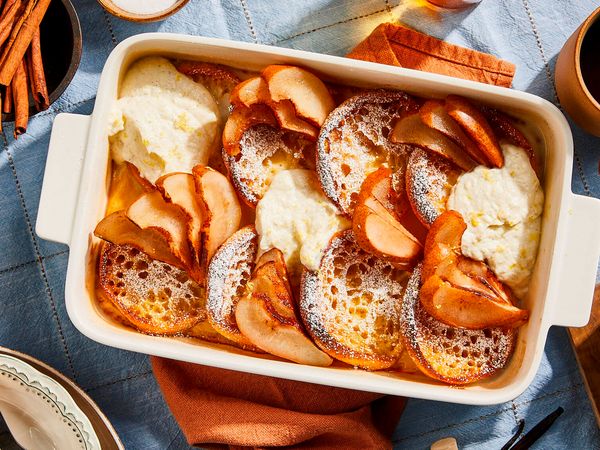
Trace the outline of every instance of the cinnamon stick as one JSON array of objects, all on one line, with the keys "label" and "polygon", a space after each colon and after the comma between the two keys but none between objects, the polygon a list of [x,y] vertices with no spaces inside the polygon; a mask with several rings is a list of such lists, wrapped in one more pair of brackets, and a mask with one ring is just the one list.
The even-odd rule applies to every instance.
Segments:
[{"label": "cinnamon stick", "polygon": [[49,100],[41,52],[40,35],[39,27],[38,29],[34,34],[29,48],[27,52],[27,64],[32,96],[38,111],[46,110],[49,106]]},{"label": "cinnamon stick", "polygon": [[6,7],[9,3],[5,4],[2,12],[2,16],[0,20],[0,46],[4,43],[11,33],[13,26],[14,21],[17,13],[21,7],[21,0],[14,0],[8,10]]},{"label": "cinnamon stick", "polygon": [[10,38],[0,59],[0,85],[8,85],[18,69],[32,40],[34,34],[39,28],[39,26],[48,8],[51,0],[38,0],[36,1],[30,0],[22,16],[22,23],[19,19],[21,26],[15,25],[18,30],[14,39]]},{"label": "cinnamon stick", "polygon": [[23,24],[31,12],[37,0],[22,0],[12,24],[9,36],[0,55],[0,69],[7,58]]},{"label": "cinnamon stick", "polygon": [[3,4],[2,9],[0,15],[0,17],[3,17],[6,12],[16,1],[17,0],[5,0],[7,1]]},{"label": "cinnamon stick", "polygon": [[29,115],[29,100],[27,84],[27,74],[25,65],[25,61],[21,59],[11,83],[14,106],[15,123],[14,132],[14,137],[16,138],[20,135],[26,132]]},{"label": "cinnamon stick", "polygon": [[9,114],[12,112],[13,108],[12,92],[12,88],[10,85],[5,88],[5,91],[2,103],[2,113]]}]

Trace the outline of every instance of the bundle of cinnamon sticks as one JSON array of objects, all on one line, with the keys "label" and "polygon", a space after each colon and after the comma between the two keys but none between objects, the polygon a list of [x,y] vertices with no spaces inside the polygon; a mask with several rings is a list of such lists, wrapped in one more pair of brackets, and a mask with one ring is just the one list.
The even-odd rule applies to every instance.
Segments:
[{"label": "bundle of cinnamon sticks", "polygon": [[15,138],[26,132],[29,115],[29,98],[30,92],[38,112],[49,108],[49,99],[42,60],[40,40],[40,24],[49,6],[51,0],[0,0],[0,86],[4,86],[0,92],[1,105],[3,114],[14,112],[15,122],[14,132]]}]

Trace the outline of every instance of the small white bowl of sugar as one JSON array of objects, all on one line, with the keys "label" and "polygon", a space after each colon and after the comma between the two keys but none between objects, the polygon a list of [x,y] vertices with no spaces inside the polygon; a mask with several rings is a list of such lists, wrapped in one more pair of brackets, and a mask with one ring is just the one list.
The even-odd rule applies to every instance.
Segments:
[{"label": "small white bowl of sugar", "polygon": [[111,14],[122,19],[135,22],[149,22],[162,20],[173,14],[183,7],[190,0],[98,0],[101,5]]}]

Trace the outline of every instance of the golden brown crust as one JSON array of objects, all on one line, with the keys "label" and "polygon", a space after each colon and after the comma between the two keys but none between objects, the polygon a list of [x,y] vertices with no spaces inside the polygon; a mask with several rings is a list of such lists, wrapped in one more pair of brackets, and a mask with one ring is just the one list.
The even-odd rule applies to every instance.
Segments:
[{"label": "golden brown crust", "polygon": [[236,306],[241,296],[245,295],[246,283],[250,280],[258,246],[258,237],[254,226],[246,226],[235,233],[217,250],[209,265],[207,275],[207,313],[209,321],[213,328],[223,336],[245,348],[254,349],[254,345],[242,334],[237,325],[235,315]]},{"label": "golden brown crust", "polygon": [[448,326],[438,321],[425,312],[420,303],[419,296],[421,281],[421,266],[417,266],[408,283],[402,302],[402,338],[409,355],[422,372],[431,377],[446,383],[459,385],[471,383],[494,375],[507,364],[514,350],[517,336],[517,329],[491,328],[480,330],[471,330]]},{"label": "golden brown crust", "polygon": [[416,216],[425,227],[429,228],[436,218],[446,210],[446,203],[453,187],[462,171],[448,160],[419,148],[417,148],[409,155],[406,172],[406,189],[410,205]]},{"label": "golden brown crust", "polygon": [[99,256],[98,273],[98,286],[117,308],[138,330],[146,333],[170,335],[177,334],[190,328],[205,317],[205,299],[203,290],[186,272],[166,263],[154,260],[133,246],[127,245],[116,245],[105,243]]},{"label": "golden brown crust", "polygon": [[407,277],[406,272],[400,270],[364,251],[356,244],[352,231],[348,230],[335,235],[324,253],[319,270],[315,272],[305,270],[302,280],[300,298],[300,310],[305,327],[320,348],[334,358],[355,366],[371,370],[385,369],[390,367],[395,363],[402,351],[400,335],[400,302],[404,283]]},{"label": "golden brown crust", "polygon": [[235,156],[229,155],[226,151],[222,152],[224,162],[236,191],[241,199],[249,206],[254,208],[267,190],[275,174],[282,170],[301,168],[314,169],[313,160],[314,144],[305,138],[302,134],[274,128],[267,125],[257,125],[250,128],[244,133],[240,142],[240,153]]}]

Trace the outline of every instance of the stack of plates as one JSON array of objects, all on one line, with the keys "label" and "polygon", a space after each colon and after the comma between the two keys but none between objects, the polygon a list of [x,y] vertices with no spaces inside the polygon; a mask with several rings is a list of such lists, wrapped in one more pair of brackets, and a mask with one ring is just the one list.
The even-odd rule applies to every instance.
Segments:
[{"label": "stack of plates", "polygon": [[113,427],[95,403],[75,384],[58,372],[45,364],[27,355],[0,347],[0,411],[17,443],[22,447],[28,449],[76,449],[87,450],[124,449]]}]

